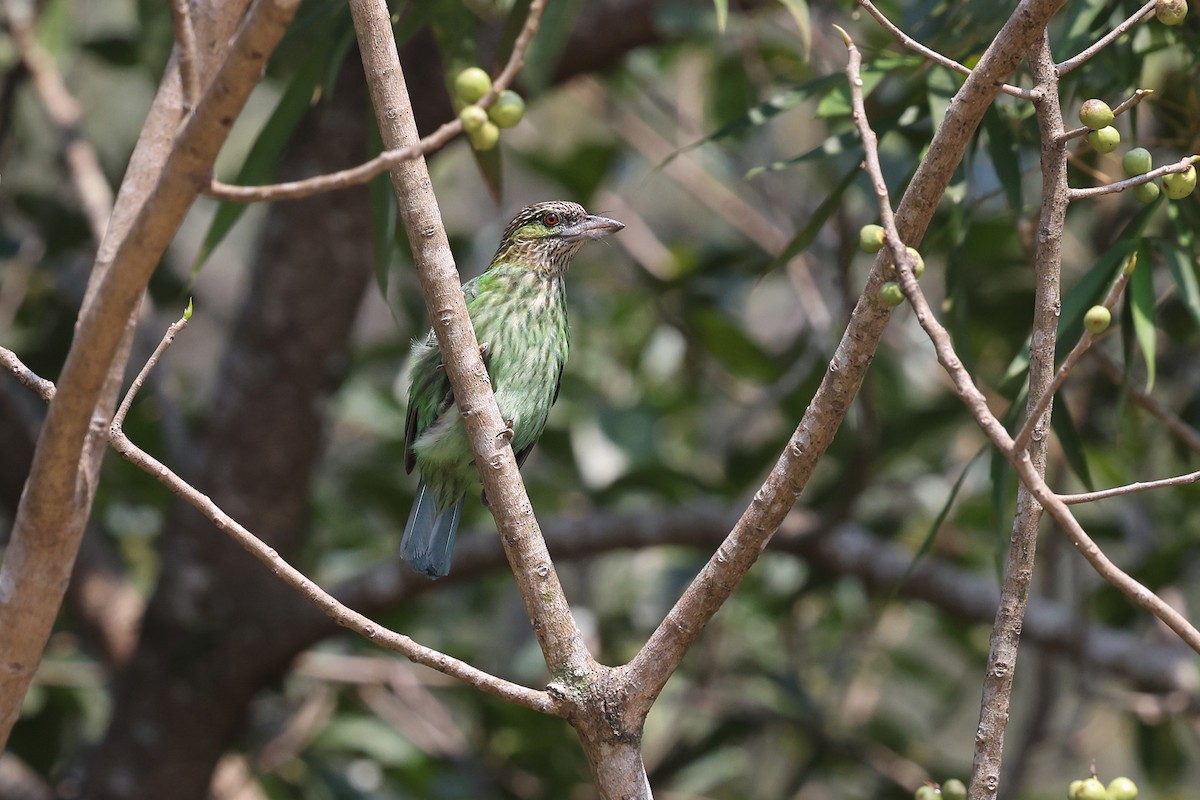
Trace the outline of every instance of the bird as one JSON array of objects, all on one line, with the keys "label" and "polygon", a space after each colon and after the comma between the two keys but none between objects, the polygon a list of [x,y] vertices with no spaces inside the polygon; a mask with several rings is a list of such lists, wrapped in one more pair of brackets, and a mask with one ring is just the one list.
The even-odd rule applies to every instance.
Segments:
[{"label": "bird", "polygon": [[[564,279],[572,259],[585,243],[623,230],[624,223],[588,213],[580,204],[566,201],[549,201],[526,206],[510,221],[486,270],[462,286],[468,312],[518,466],[523,464],[543,431],[558,394],[570,344]],[[405,435],[405,470],[410,475],[415,468],[420,480],[400,545],[401,558],[414,570],[434,579],[449,574],[455,537],[459,526],[466,493],[479,482],[470,445],[445,370],[437,341],[432,331],[413,342],[409,360],[407,413]]]}]

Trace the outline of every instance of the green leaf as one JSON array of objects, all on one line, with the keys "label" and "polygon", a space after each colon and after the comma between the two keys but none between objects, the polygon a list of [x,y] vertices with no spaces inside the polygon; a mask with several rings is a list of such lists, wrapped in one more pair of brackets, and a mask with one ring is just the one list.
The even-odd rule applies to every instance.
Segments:
[{"label": "green leaf", "polygon": [[945,521],[971,469],[980,458],[989,449],[986,444],[973,456],[963,468],[954,483],[945,501],[901,579],[896,583],[892,593],[892,600],[906,583],[919,563],[930,550],[938,532]]},{"label": "green leaf", "polygon": [[717,28],[719,33],[724,34],[727,26],[728,16],[728,0],[714,0],[714,4],[716,15]]},{"label": "green leaf", "polygon": [[1095,490],[1086,458],[1083,444],[1066,402],[1055,402],[1052,407],[1051,418],[1051,427],[1056,435],[1070,469],[1089,491]]},{"label": "green leaf", "polygon": [[927,101],[931,115],[932,125],[935,130],[940,127],[947,111],[951,100],[958,90],[964,78],[960,75],[944,67],[931,67],[926,84],[927,90]]},{"label": "green leaf", "polygon": [[987,137],[987,148],[993,167],[1010,207],[1014,213],[1020,215],[1023,207],[1022,178],[1017,140],[1013,133],[1012,121],[1002,106],[992,104],[984,115],[983,124]]},{"label": "green leaf", "polygon": [[811,50],[811,44],[812,32],[810,12],[806,0],[779,0],[791,14],[798,28],[802,52],[806,58]]},{"label": "green leaf", "polygon": [[855,153],[854,158],[856,162],[861,161],[863,151],[857,130],[850,129],[838,135],[829,137],[819,145],[797,156],[782,161],[778,161],[766,166],[753,168],[747,172],[745,177],[749,179],[757,176],[765,172],[773,172],[787,169],[809,161],[822,160],[846,153]]},{"label": "green leaf", "polygon": [[1200,326],[1200,284],[1197,280],[1195,263],[1188,252],[1178,246],[1173,241],[1157,240],[1155,243],[1158,250],[1162,255],[1173,277],[1180,299],[1196,323]]},{"label": "green leaf", "polygon": [[[306,62],[293,78],[280,98],[273,112],[256,139],[235,179],[238,185],[250,185],[268,183],[275,177],[279,155],[290,138],[295,128],[312,103],[314,90],[324,73],[326,59],[315,57]],[[225,202],[218,207],[192,267],[191,277],[193,281],[208,258],[244,213],[249,204]]]},{"label": "green leaf", "polygon": [[773,270],[784,264],[803,251],[812,243],[830,217],[840,206],[842,195],[860,173],[857,162],[843,177],[832,191],[810,215],[805,225],[792,239],[780,254],[776,256],[769,268]]},{"label": "green leaf", "polygon": [[1147,376],[1145,391],[1150,393],[1155,381],[1156,353],[1156,330],[1154,320],[1155,294],[1153,285],[1152,257],[1148,247],[1144,243],[1139,249],[1139,260],[1138,267],[1134,269],[1129,285],[1129,304],[1132,315],[1134,333],[1146,364]]}]

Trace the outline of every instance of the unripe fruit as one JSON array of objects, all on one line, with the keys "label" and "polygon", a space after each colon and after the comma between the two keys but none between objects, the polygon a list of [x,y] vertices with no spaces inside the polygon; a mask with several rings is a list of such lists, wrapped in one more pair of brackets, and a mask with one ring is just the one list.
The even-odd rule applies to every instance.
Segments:
[{"label": "unripe fruit", "polygon": [[1163,176],[1162,180],[1164,192],[1169,199],[1176,200],[1185,198],[1195,190],[1197,183],[1197,172],[1194,164],[1182,173],[1174,173]]},{"label": "unripe fruit", "polygon": [[1113,152],[1120,143],[1121,139],[1119,131],[1110,125],[1099,129],[1091,131],[1087,136],[1088,140],[1096,151],[1103,154],[1107,154]]},{"label": "unripe fruit", "polygon": [[1180,25],[1184,20],[1188,12],[1188,6],[1186,0],[1157,0],[1155,8],[1155,13],[1158,20],[1164,24],[1170,26]]},{"label": "unripe fruit", "polygon": [[1079,779],[1071,781],[1069,785],[1068,794],[1069,800],[1079,800],[1079,795],[1083,789],[1084,781],[1085,780]]},{"label": "unripe fruit", "polygon": [[476,105],[468,105],[459,112],[459,117],[463,125],[464,130],[469,133],[473,133],[479,130],[482,126],[488,122],[488,113],[480,107]]},{"label": "unripe fruit", "polygon": [[1077,800],[1109,800],[1105,786],[1097,778],[1089,778],[1083,781],[1083,785],[1078,793]]},{"label": "unripe fruit", "polygon": [[1149,151],[1144,148],[1138,147],[1130,150],[1123,156],[1122,163],[1126,177],[1132,177],[1143,174],[1150,171],[1153,166],[1152,156]]},{"label": "unripe fruit", "polygon": [[454,83],[455,94],[460,101],[466,104],[475,103],[491,90],[492,84],[490,77],[486,71],[478,67],[470,67],[460,72],[456,77]]},{"label": "unripe fruit", "polygon": [[500,136],[500,132],[498,127],[490,121],[485,121],[481,127],[477,130],[468,134],[469,139],[473,148],[478,151],[486,151],[495,147],[499,140]]},{"label": "unripe fruit", "polygon": [[[898,283],[890,281],[881,285],[879,292],[879,296],[881,301],[890,306],[897,306],[904,302],[905,297]],[[920,796],[920,789],[918,789],[918,799]]]},{"label": "unripe fruit", "polygon": [[1136,800],[1138,793],[1138,789],[1135,783],[1130,779],[1126,777],[1118,777],[1109,783],[1107,790],[1111,800]]},{"label": "unripe fruit", "polygon": [[1087,330],[1094,334],[1099,334],[1107,330],[1111,322],[1111,312],[1105,306],[1099,305],[1094,305],[1085,313],[1084,320],[1084,325]]},{"label": "unripe fruit", "polygon": [[1109,106],[1101,100],[1093,98],[1086,101],[1080,106],[1079,116],[1080,120],[1085,126],[1094,131],[1107,127],[1113,122],[1115,115]]},{"label": "unripe fruit", "polygon": [[942,783],[942,793],[944,800],[965,800],[967,793],[966,787],[962,781],[957,779],[950,779]]},{"label": "unripe fruit", "polygon": [[914,796],[915,800],[938,800],[940,794],[936,788],[927,784],[924,784],[915,791]]},{"label": "unripe fruit", "polygon": [[921,254],[914,248],[910,247],[906,247],[906,250],[912,259],[913,261],[913,273],[915,278],[920,278],[926,268]]},{"label": "unripe fruit", "polygon": [[520,122],[525,112],[525,103],[519,94],[511,90],[506,90],[499,95],[495,103],[488,109],[488,116],[492,122],[501,128],[511,128]]},{"label": "unripe fruit", "polygon": [[1157,200],[1160,194],[1160,187],[1155,181],[1149,181],[1134,188],[1134,195],[1138,200],[1144,204],[1149,204]]},{"label": "unripe fruit", "polygon": [[885,234],[884,230],[881,226],[874,224],[863,225],[860,231],[860,247],[864,252],[871,253],[876,253],[882,248],[885,242]]}]

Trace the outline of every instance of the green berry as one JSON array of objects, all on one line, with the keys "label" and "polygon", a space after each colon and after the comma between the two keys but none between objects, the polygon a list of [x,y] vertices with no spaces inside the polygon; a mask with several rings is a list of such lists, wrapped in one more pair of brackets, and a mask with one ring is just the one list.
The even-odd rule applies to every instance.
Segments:
[{"label": "green berry", "polygon": [[967,796],[967,791],[966,787],[962,781],[957,779],[951,779],[943,782],[941,789],[943,797],[947,800],[964,800]]},{"label": "green berry", "polygon": [[1103,154],[1107,154],[1113,152],[1120,143],[1121,139],[1119,131],[1115,128],[1111,126],[1106,126],[1090,132],[1087,136],[1088,140],[1096,151]]},{"label": "green berry", "polygon": [[928,784],[924,784],[918,787],[914,794],[915,800],[938,800],[940,793],[935,787]]},{"label": "green berry", "polygon": [[469,104],[475,103],[490,91],[492,87],[491,79],[486,71],[478,67],[470,67],[460,72],[456,77],[454,83],[455,94],[462,103]]},{"label": "green berry", "polygon": [[1184,20],[1188,12],[1188,6],[1186,0],[1157,0],[1155,8],[1155,13],[1158,20],[1164,24],[1170,26],[1175,26],[1181,24]]},{"label": "green berry", "polygon": [[864,252],[871,253],[876,253],[882,248],[885,242],[885,234],[884,230],[881,226],[874,224],[863,225],[860,231],[860,247]]},{"label": "green berry", "polygon": [[1081,779],[1071,781],[1069,785],[1068,794],[1069,800],[1079,800],[1079,796],[1082,791],[1085,781]]},{"label": "green berry", "polygon": [[1080,107],[1079,116],[1080,120],[1085,126],[1094,131],[1110,126],[1116,116],[1108,105],[1101,100],[1093,98],[1086,101]]},{"label": "green berry", "polygon": [[1139,185],[1134,188],[1134,195],[1138,200],[1144,204],[1149,204],[1157,200],[1160,194],[1160,189],[1158,184],[1154,181],[1150,181]]},{"label": "green berry", "polygon": [[1084,782],[1077,796],[1077,800],[1109,800],[1108,794],[1104,785],[1097,778],[1087,778]]},{"label": "green berry", "polygon": [[1095,335],[1104,332],[1109,326],[1111,322],[1111,312],[1105,306],[1099,305],[1094,305],[1085,314],[1084,321],[1084,325],[1087,330]]},{"label": "green berry", "polygon": [[904,302],[905,297],[898,283],[893,281],[889,281],[881,285],[879,292],[880,300],[888,306],[897,306]]},{"label": "green berry", "polygon": [[473,148],[478,151],[485,151],[493,149],[499,141],[500,135],[500,130],[496,125],[489,121],[485,121],[478,130],[469,133],[468,136]]},{"label": "green berry", "polygon": [[1169,199],[1176,200],[1185,198],[1195,190],[1197,183],[1197,173],[1195,165],[1191,165],[1184,173],[1174,173],[1163,176],[1162,180],[1164,192]]},{"label": "green berry", "polygon": [[1112,780],[1106,788],[1111,800],[1136,800],[1138,793],[1138,789],[1135,783],[1130,779],[1126,777],[1119,777]]},{"label": "green berry", "polygon": [[1153,163],[1152,156],[1149,151],[1144,148],[1138,147],[1130,150],[1123,156],[1122,163],[1125,174],[1128,178],[1143,174],[1150,171],[1153,167]]},{"label": "green berry", "polygon": [[463,125],[464,130],[470,133],[476,132],[488,122],[489,116],[487,112],[477,105],[472,104],[464,107],[459,113],[459,117]]},{"label": "green berry", "polygon": [[511,128],[520,122],[525,112],[525,103],[519,94],[511,90],[506,90],[499,95],[495,103],[488,109],[488,118],[500,128]]},{"label": "green berry", "polygon": [[915,278],[920,278],[926,268],[921,254],[914,248],[910,247],[906,247],[906,250],[912,259],[913,261],[913,273]]}]

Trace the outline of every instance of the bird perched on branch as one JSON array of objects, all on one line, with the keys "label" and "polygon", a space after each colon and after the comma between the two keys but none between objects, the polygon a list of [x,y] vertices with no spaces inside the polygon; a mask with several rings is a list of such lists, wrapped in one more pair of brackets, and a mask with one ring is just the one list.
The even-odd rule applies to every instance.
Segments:
[{"label": "bird perched on branch", "polygon": [[[503,419],[511,430],[511,443],[519,467],[525,461],[543,430],[558,393],[563,368],[568,354],[568,327],[564,278],[571,260],[585,242],[620,231],[625,225],[612,219],[588,214],[579,204],[555,200],[525,207],[509,224],[486,271],[462,286],[468,311]],[[416,467],[421,479],[401,544],[401,557],[415,570],[433,578],[448,574],[466,492],[479,481],[471,449],[444,368],[438,344],[432,331],[412,345],[404,464],[409,474]]]}]

